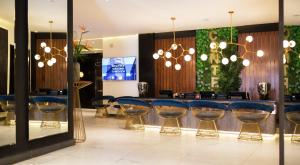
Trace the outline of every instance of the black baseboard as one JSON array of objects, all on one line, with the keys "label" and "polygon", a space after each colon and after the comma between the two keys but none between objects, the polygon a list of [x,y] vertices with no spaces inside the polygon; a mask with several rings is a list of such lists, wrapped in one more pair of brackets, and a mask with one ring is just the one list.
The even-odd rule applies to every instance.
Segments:
[{"label": "black baseboard", "polygon": [[32,158],[40,156],[57,150],[71,146],[75,145],[75,141],[72,139],[73,140],[62,141],[64,142],[56,143],[56,144],[43,147],[37,149],[29,150],[25,152],[2,158],[0,158],[0,164],[11,164],[26,160]]}]

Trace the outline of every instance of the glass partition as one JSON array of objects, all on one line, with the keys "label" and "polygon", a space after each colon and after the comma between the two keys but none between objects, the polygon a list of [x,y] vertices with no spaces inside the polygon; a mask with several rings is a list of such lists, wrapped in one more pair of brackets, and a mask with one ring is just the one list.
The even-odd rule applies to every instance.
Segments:
[{"label": "glass partition", "polygon": [[30,51],[29,64],[29,79],[28,77],[29,85],[30,100],[29,111],[29,139],[41,138],[46,136],[68,132],[67,109],[67,55],[66,51],[67,39],[67,0],[54,1],[44,0],[29,0],[28,3],[29,37],[29,47]]},{"label": "glass partition", "polygon": [[285,28],[283,46],[284,51],[283,54],[284,67],[285,97],[285,163],[290,165],[295,164],[299,164],[298,157],[300,153],[300,104],[300,11],[299,4],[300,6],[300,1],[294,0],[285,0],[284,7],[284,21]]},{"label": "glass partition", "polygon": [[15,43],[14,38],[15,11],[15,0],[1,0],[0,3],[0,147],[2,146],[14,144],[16,143],[15,139],[16,134],[15,119],[15,107],[14,86],[14,57],[15,51],[14,47]]}]

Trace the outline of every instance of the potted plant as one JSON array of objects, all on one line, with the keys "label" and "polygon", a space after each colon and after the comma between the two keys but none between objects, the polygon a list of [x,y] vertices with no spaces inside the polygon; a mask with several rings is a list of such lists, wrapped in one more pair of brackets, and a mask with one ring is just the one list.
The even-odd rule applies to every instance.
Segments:
[{"label": "potted plant", "polygon": [[84,59],[85,57],[82,53],[82,51],[87,50],[89,50],[87,43],[83,44],[82,43],[82,39],[84,34],[88,33],[90,31],[87,31],[84,25],[81,25],[80,28],[80,38],[79,40],[75,40],[73,44],[74,50],[73,62],[74,78],[74,82],[79,81],[80,79],[80,65],[79,61]]}]

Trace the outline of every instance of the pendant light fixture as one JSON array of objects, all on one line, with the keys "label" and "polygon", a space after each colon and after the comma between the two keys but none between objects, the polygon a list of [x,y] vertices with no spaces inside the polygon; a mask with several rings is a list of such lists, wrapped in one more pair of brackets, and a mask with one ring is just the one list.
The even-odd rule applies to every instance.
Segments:
[{"label": "pendant light fixture", "polygon": [[[40,44],[40,48],[41,48],[43,52],[40,56],[40,54],[36,54],[34,57],[37,62],[38,60],[38,66],[39,68],[43,68],[45,65],[45,63],[50,67],[54,65],[56,62],[57,61],[57,57],[61,57],[65,59],[66,61],[67,57],[67,44],[64,48],[64,50],[59,49],[53,46],[52,31],[52,24],[55,23],[51,20],[49,21],[50,27],[50,43],[48,46],[45,41]],[[63,53],[64,52],[66,53]]]},{"label": "pendant light fixture", "polygon": [[[153,54],[153,58],[156,60],[160,59],[160,58],[164,60],[165,64],[166,67],[170,67],[172,66],[172,62],[174,62],[175,65],[174,66],[175,70],[181,70],[181,63],[180,65],[178,61],[181,57],[182,58],[187,62],[192,60],[192,55],[196,54],[195,53],[195,49],[193,48],[185,49],[182,45],[182,44],[176,42],[175,22],[176,18],[175,17],[171,17],[171,19],[173,27],[173,41],[168,50],[159,49],[156,53]],[[181,51],[180,55],[179,56],[175,56],[174,53],[176,51]]]}]

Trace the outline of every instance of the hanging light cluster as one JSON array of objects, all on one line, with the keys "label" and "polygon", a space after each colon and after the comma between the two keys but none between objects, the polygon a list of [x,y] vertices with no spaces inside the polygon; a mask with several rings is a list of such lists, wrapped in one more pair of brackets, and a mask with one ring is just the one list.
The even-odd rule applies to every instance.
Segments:
[{"label": "hanging light cluster", "polygon": [[[192,57],[195,53],[195,49],[193,48],[186,49],[180,44],[176,43],[175,28],[175,22],[176,18],[175,17],[171,17],[171,18],[173,25],[173,42],[168,50],[164,51],[163,49],[159,49],[156,53],[153,54],[153,58],[156,60],[158,60],[160,58],[164,59],[166,68],[167,67],[171,67],[172,65],[172,60],[175,61],[175,65],[174,66],[175,70],[181,70],[181,64],[178,63],[179,58],[183,58],[186,62],[191,61]],[[172,49],[174,51],[178,50],[179,49],[181,50],[181,54],[179,56],[175,57],[174,54],[171,53]]]},{"label": "hanging light cluster", "polygon": [[[57,59],[57,57],[61,57],[65,59],[67,62],[67,44],[64,48],[64,50],[61,50],[55,47],[53,47],[52,34],[52,27],[53,21],[49,21],[50,27],[50,45],[48,45],[44,42],[43,41],[40,45],[40,47],[43,51],[44,52],[40,55],[41,54],[36,54],[34,57],[37,62],[38,60],[38,66],[39,68],[43,68],[45,65],[45,63],[50,67],[54,65],[56,63]],[[63,52],[65,52],[65,56],[64,54]]]},{"label": "hanging light cluster", "polygon": [[[252,43],[254,39],[253,36],[250,35],[246,37],[245,42],[244,44],[238,43],[233,42],[233,30],[232,19],[234,12],[235,11],[229,11],[230,17],[230,30],[231,32],[230,37],[230,41],[228,42],[224,41],[218,42],[214,41],[210,43],[210,47],[211,51],[217,54],[217,55],[220,54],[222,58],[221,62],[223,65],[227,65],[231,60],[231,62],[235,62],[240,58],[243,60],[242,63],[245,66],[249,66],[250,64],[250,60],[246,58],[245,59],[245,55],[250,53],[255,54],[259,57],[263,57],[264,55],[264,51],[260,50],[254,51],[249,50],[248,47],[249,43]],[[244,49],[244,50],[243,54],[238,57],[238,56],[234,54],[230,56],[230,59],[227,59],[229,58],[223,56],[223,50],[225,50],[226,49],[228,45],[235,45]],[[208,55],[207,54],[203,54],[199,57],[202,61],[206,61],[208,59]]]},{"label": "hanging light cluster", "polygon": [[[296,54],[298,53],[296,52],[292,49],[296,46],[296,42],[293,40],[287,41],[289,40],[284,40],[283,43],[284,52],[283,57],[283,63],[286,64],[287,62],[287,56],[288,56],[290,52],[292,52]],[[299,57],[300,59],[300,55],[299,53]]]}]

